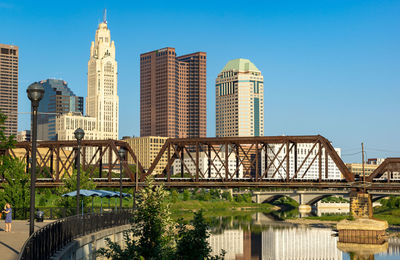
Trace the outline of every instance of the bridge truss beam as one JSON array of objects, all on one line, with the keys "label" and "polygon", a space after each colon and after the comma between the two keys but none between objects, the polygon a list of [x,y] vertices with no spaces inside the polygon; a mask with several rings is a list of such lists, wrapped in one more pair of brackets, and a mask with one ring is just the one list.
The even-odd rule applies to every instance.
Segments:
[{"label": "bridge truss beam", "polygon": [[[196,182],[214,178],[224,182],[231,182],[238,179],[240,168],[242,168],[242,174],[241,178],[247,179],[251,182],[259,182],[269,178],[274,178],[279,175],[279,179],[287,183],[302,179],[310,169],[312,165],[318,165],[318,181],[322,182],[324,178],[328,178],[328,161],[329,157],[333,161],[347,182],[354,182],[354,176],[345,165],[328,140],[320,135],[314,136],[281,136],[247,137],[209,138],[179,139],[168,139],[153,162],[149,169],[145,174],[140,177],[142,182],[146,176],[154,173],[155,168],[160,162],[161,158],[166,157],[167,161],[166,166],[159,177],[165,177],[167,182],[173,181],[172,167],[176,159],[180,161],[180,165],[181,177],[186,177]],[[303,161],[298,161],[297,148],[298,144],[312,144],[312,148],[307,150]],[[231,157],[235,157],[235,170],[229,169],[229,162]],[[207,167],[200,167],[200,161],[207,159]],[[324,171],[325,175],[323,175],[323,159],[325,164]],[[324,160],[322,154],[325,153]],[[262,159],[264,163],[260,163]]]},{"label": "bridge truss beam", "polygon": [[[119,148],[124,148],[127,152],[127,157],[130,156],[137,165],[139,175],[143,173],[144,171],[142,166],[129,144],[123,141],[113,140],[83,140],[81,143],[81,149],[79,156],[78,153],[77,141],[44,141],[38,142],[38,148],[36,161],[37,163],[37,178],[49,178],[54,182],[60,182],[65,177],[71,177],[72,171],[77,167],[76,162],[77,156],[81,157],[81,166],[84,171],[89,173],[89,177],[93,178],[97,177],[102,178],[102,172],[107,167],[107,178],[110,182],[112,178],[112,171],[118,169],[117,165],[121,163],[118,151]],[[15,148],[7,150],[6,154],[10,155],[15,158],[20,158],[26,162],[27,168],[27,173],[32,160],[31,156],[32,150],[30,142],[20,142],[16,144]],[[135,181],[135,176],[132,170],[127,163],[127,160],[122,161],[123,174],[133,182]],[[93,176],[97,169],[99,176]]]}]

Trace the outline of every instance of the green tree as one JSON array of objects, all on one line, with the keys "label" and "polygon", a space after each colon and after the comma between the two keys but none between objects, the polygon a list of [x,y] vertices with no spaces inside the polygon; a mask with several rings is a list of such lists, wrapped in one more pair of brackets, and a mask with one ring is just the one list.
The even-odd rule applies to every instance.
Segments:
[{"label": "green tree", "polygon": [[183,224],[179,225],[178,237],[176,251],[175,255],[175,259],[184,260],[189,260],[218,259],[223,259],[225,253],[223,250],[220,256],[210,256],[211,252],[211,248],[207,240],[209,236],[208,230],[208,226],[205,221],[202,210],[201,210],[194,214],[194,218],[191,222],[193,228],[189,229]]},{"label": "green tree", "polygon": [[171,196],[171,200],[174,204],[175,203],[177,202],[179,197],[179,193],[174,189],[171,190],[170,198]]},{"label": "green tree", "polygon": [[25,173],[25,164],[20,160],[16,158],[15,159],[8,156],[1,156],[1,164],[0,168],[5,180],[5,183],[3,183],[3,192],[0,192],[0,205],[4,205],[6,203],[10,203],[15,210],[16,218],[22,218],[27,217],[24,211],[28,209],[30,205],[30,175]]},{"label": "green tree", "polygon": [[[1,113],[0,114],[0,150],[2,150],[3,151],[14,147],[16,143],[15,137],[14,135],[10,135],[9,137],[6,136],[4,132],[5,128],[4,123],[5,125],[5,121],[7,118],[8,117]],[[7,155],[3,156],[6,157],[10,157]]]},{"label": "green tree", "polygon": [[221,195],[222,198],[228,201],[232,201],[233,198],[232,197],[231,193],[228,191],[224,191]]},{"label": "green tree", "polygon": [[107,247],[98,250],[97,255],[106,257],[113,260],[164,259],[168,260],[177,259],[201,259],[216,260],[223,259],[224,252],[219,256],[210,257],[211,250],[207,240],[209,235],[205,221],[201,212],[195,214],[195,218],[192,222],[194,229],[188,229],[183,224],[179,225],[177,235],[175,231],[177,224],[171,221],[168,200],[168,194],[162,186],[154,186],[151,177],[146,178],[146,186],[139,191],[137,208],[132,219],[132,228],[128,231],[124,233],[124,247],[112,241],[108,238],[105,239]]},{"label": "green tree", "polygon": [[185,189],[183,193],[183,199],[184,201],[188,201],[190,199],[191,195],[191,194],[188,189]]},{"label": "green tree", "polygon": [[[124,235],[125,246],[123,250],[117,243],[111,241],[110,239],[106,239],[107,248],[103,248],[97,251],[98,255],[105,256],[112,259],[172,259],[174,251],[174,224],[170,217],[169,205],[166,201],[168,194],[162,186],[154,186],[152,177],[146,178],[146,187],[142,189],[138,192],[138,200],[137,207],[132,220],[132,229]],[[131,239],[131,236],[137,239],[135,240]]]},{"label": "green tree", "polygon": [[[57,189],[57,193],[58,197],[55,203],[59,207],[63,208],[67,212],[65,212],[67,216],[76,214],[76,197],[63,197],[60,195],[67,193],[77,190],[77,173],[75,169],[70,177],[64,176],[63,181],[64,185]],[[81,170],[80,179],[80,189],[89,189],[87,190],[95,189],[96,186],[94,182],[90,179],[88,174]],[[91,203],[91,198],[79,197],[83,202],[85,208]]]}]

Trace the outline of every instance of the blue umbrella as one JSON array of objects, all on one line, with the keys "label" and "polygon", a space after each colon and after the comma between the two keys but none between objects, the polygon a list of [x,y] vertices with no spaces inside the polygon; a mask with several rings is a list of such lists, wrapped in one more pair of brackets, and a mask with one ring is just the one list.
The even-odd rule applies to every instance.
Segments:
[{"label": "blue umbrella", "polygon": [[[80,192],[80,196],[88,197],[92,197],[92,213],[93,211],[93,202],[94,196],[101,196],[101,193],[97,192],[93,190],[89,190],[81,189]],[[77,191],[73,191],[62,195],[64,197],[73,197],[77,196]],[[82,215],[83,213],[83,199],[82,201]]]},{"label": "blue umbrella", "polygon": [[[97,192],[93,190],[89,190],[81,189],[80,192],[80,196],[88,197],[101,196],[101,193]],[[64,197],[75,197],[77,195],[77,191],[73,191],[62,195]]]},{"label": "blue umbrella", "polygon": [[99,196],[101,197],[101,213],[102,211],[102,198],[105,197],[109,199],[109,208],[110,206],[110,198],[113,197],[117,197],[119,196],[119,192],[118,194],[112,191],[100,190],[91,190],[100,194]]},{"label": "blue umbrella", "polygon": [[[122,193],[122,197],[125,197],[123,198],[128,197],[132,197],[132,195],[127,193]],[[118,197],[117,195],[118,198],[120,193],[118,191],[117,190],[115,193],[117,193]]]},{"label": "blue umbrella", "polygon": [[[103,190],[91,190],[97,192],[101,194],[100,196],[101,198],[105,197],[109,199],[109,208],[110,206],[110,198],[114,197],[115,198],[120,197],[120,193],[118,192],[109,191]],[[122,193],[122,197],[131,197],[131,195],[126,193]],[[101,212],[102,210],[102,199],[101,201]],[[116,208],[116,201],[114,201],[115,205]]]}]

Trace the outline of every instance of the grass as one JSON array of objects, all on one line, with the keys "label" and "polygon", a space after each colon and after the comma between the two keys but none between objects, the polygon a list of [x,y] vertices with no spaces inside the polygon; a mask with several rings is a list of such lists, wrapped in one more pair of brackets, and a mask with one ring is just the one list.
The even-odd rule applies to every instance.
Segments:
[{"label": "grass", "polygon": [[174,203],[171,203],[171,211],[173,215],[173,218],[185,218],[183,219],[191,218],[194,212],[203,208],[205,217],[218,216],[248,215],[251,212],[270,212],[272,207],[270,204],[260,204],[245,202],[216,201],[215,200],[209,201],[189,200],[187,201],[178,201]]},{"label": "grass", "polygon": [[321,216],[310,216],[305,218],[308,219],[317,220],[328,221],[341,221],[341,220],[349,218],[349,215],[325,215]]},{"label": "grass", "polygon": [[392,209],[380,207],[376,209],[374,213],[374,218],[382,220],[386,220],[389,224],[390,225],[400,225],[400,209]]}]

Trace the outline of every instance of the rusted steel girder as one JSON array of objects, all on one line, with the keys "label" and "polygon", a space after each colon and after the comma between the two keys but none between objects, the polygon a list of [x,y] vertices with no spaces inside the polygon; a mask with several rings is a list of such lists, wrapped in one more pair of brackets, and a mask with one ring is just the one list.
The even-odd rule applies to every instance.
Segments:
[{"label": "rusted steel girder", "polygon": [[390,183],[390,174],[393,172],[400,172],[400,158],[387,158],[367,177],[366,180],[368,182],[372,182],[374,178],[380,178],[384,173],[388,173],[388,180]]},{"label": "rusted steel girder", "polygon": [[[60,181],[65,175],[71,176],[72,170],[77,167],[75,163],[78,154],[76,149],[78,146],[76,141],[42,141],[37,143],[38,149],[36,161],[38,166],[37,175],[42,177],[49,178],[56,182]],[[131,156],[134,162],[137,163],[139,176],[144,173],[143,168],[129,144],[124,141],[116,140],[84,140],[80,143],[82,148],[80,153],[83,170],[88,172],[90,177],[96,177],[92,176],[97,168],[100,173],[103,169],[104,158],[108,158],[108,179],[111,180],[111,173],[114,168],[118,170],[116,166],[121,161],[118,152],[118,148],[124,148],[127,152],[127,156]],[[15,158],[17,157],[27,162],[27,170],[29,169],[31,150],[31,142],[20,142],[16,144],[15,148],[7,150],[6,153]],[[135,181],[135,176],[125,159],[122,163],[124,175],[132,180],[130,181]],[[21,155],[21,148],[23,151]]]},{"label": "rusted steel girder", "polygon": [[[344,177],[349,182],[354,182],[354,176],[345,165],[328,140],[320,135],[312,136],[276,136],[254,137],[199,138],[183,139],[168,139],[163,146],[147,172],[141,176],[142,182],[147,175],[154,174],[155,167],[159,164],[162,157],[167,157],[167,162],[162,173],[156,173],[166,177],[167,181],[171,181],[171,168],[177,158],[181,161],[181,172],[187,174],[190,179],[198,181],[209,178],[212,170],[215,172],[213,177],[225,182],[233,181],[238,175],[239,166],[243,168],[242,178],[247,178],[252,182],[259,182],[266,178],[278,176],[286,182],[290,182],[297,178],[303,178],[316,160],[318,164],[319,176],[318,180],[322,183],[322,151],[325,150],[325,157],[329,157],[333,161]],[[314,144],[310,150],[298,168],[297,155],[297,145],[305,143]],[[236,169],[232,174],[229,168],[229,158],[232,154],[236,159]],[[208,161],[208,169],[200,169],[199,159]],[[324,177],[328,175],[327,158],[325,158],[325,173]],[[264,156],[264,169],[262,170],[260,166],[261,156]],[[290,177],[290,168],[295,166],[294,175]],[[279,148],[276,154],[271,147],[277,145]],[[278,155],[282,153],[283,148],[284,157],[281,161]],[[294,157],[295,161],[292,167],[290,158]],[[272,176],[268,176],[270,170],[273,171]],[[301,170],[303,170],[303,174],[299,177]],[[199,158],[200,153],[205,155]],[[311,163],[306,160],[311,159]]]}]

